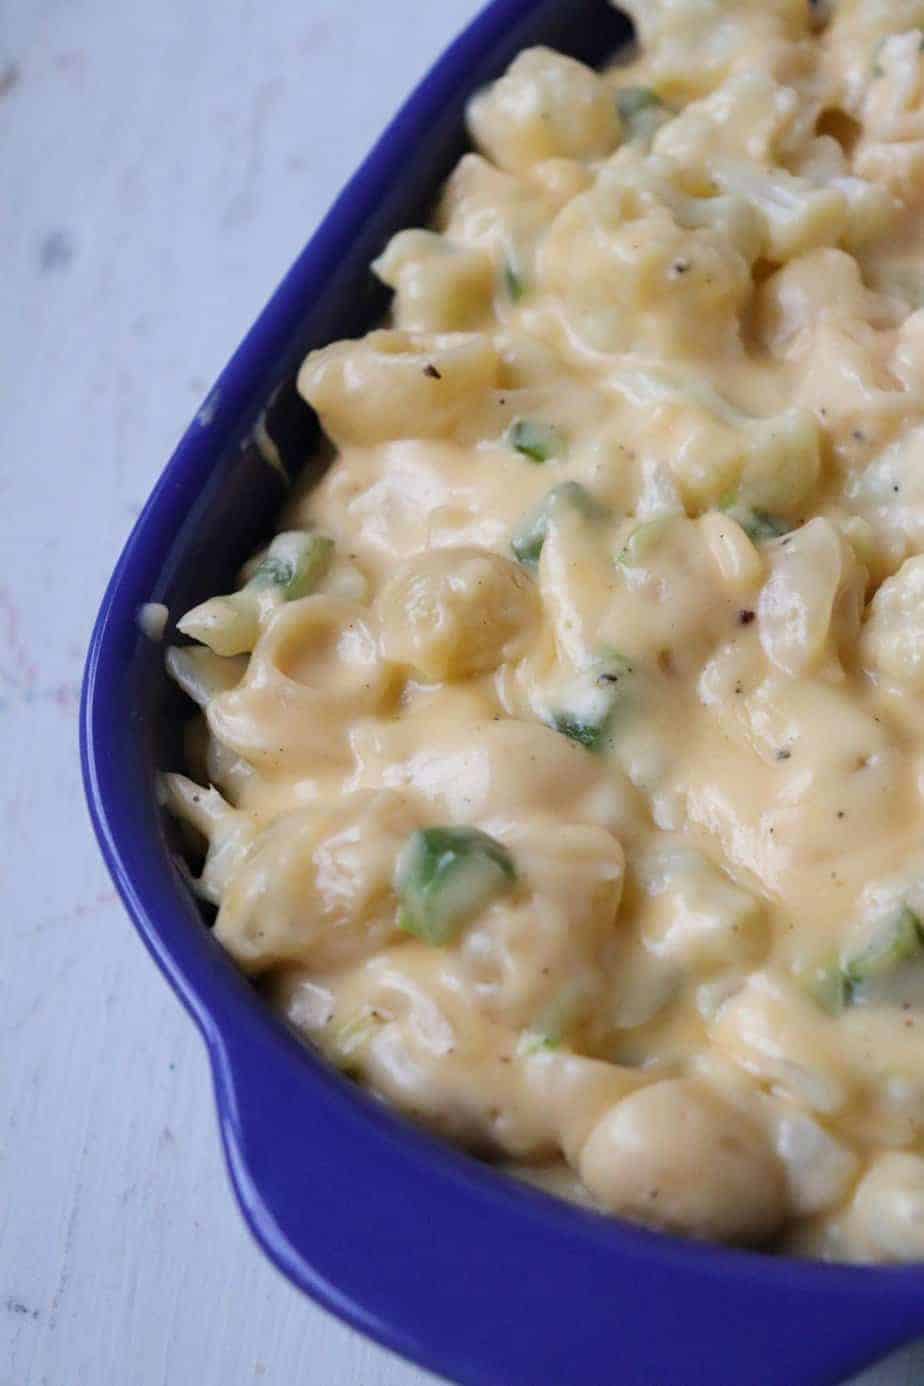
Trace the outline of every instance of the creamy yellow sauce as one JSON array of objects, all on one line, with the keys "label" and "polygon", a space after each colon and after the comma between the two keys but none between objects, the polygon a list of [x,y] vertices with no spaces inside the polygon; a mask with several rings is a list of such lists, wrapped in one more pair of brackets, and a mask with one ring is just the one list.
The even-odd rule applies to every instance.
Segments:
[{"label": "creamy yellow sauce", "polygon": [[924,424],[924,0],[840,0],[827,20],[801,0],[629,0],[639,46],[601,74],[544,48],[527,51],[468,110],[473,145],[446,185],[432,229],[397,234],[373,268],[395,295],[386,327],[310,355],[297,381],[337,453],[321,484],[295,493],[272,546],[243,572],[239,592],[202,604],[179,624],[197,644],[170,650],[168,667],[203,710],[188,732],[189,777],[165,775],[164,800],[208,847],[197,889],[218,907],[216,937],[296,1028],[339,1065],[415,1119],[543,1186],[671,1232],[842,1259],[901,1261],[924,1258]]}]

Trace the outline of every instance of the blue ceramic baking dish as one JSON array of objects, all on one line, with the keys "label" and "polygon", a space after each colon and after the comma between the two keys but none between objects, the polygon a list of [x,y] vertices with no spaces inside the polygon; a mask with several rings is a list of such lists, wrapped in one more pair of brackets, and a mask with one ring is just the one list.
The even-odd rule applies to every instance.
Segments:
[{"label": "blue ceramic baking dish", "polygon": [[367,266],[395,230],[424,220],[436,190],[464,149],[463,109],[471,92],[500,73],[520,48],[540,42],[598,63],[629,36],[629,25],[602,0],[495,0],[454,44],[407,103],[346,189],[228,365],[168,464],[126,545],[103,600],[87,663],[80,717],[86,795],[102,850],[131,918],[160,967],[201,1029],[211,1058],[224,1146],[237,1197],[257,1240],[282,1271],[323,1305],[383,1344],[465,1386],[818,1386],[834,1383],[924,1329],[924,1269],[864,1269],[815,1265],[679,1242],[573,1208],[495,1175],[468,1157],[431,1140],[330,1070],[275,1019],[214,941],[175,864],[154,788],[155,770],[180,763],[177,726],[183,705],[164,676],[162,648],[140,635],[136,615],[144,602],[165,602],[173,618],[228,582],[253,547],[268,536],[284,487],[252,439],[259,418],[292,466],[305,462],[317,444],[317,423],[292,389],[293,372],[308,349],[367,330],[385,306]]}]

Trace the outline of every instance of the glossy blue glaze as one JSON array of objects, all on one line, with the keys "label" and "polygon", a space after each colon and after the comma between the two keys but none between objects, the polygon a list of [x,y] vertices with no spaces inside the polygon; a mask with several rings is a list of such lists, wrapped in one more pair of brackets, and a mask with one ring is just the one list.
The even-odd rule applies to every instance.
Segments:
[{"label": "glossy blue glaze", "polygon": [[[327,1068],[272,1016],[215,943],[173,862],[154,791],[155,768],[177,762],[176,725],[180,704],[163,675],[162,650],[139,635],[135,615],[144,601],[164,601],[173,616],[221,585],[270,528],[283,488],[247,441],[259,411],[309,347],[365,330],[385,303],[366,267],[395,229],[421,221],[436,189],[464,148],[462,112],[469,93],[501,71],[520,47],[539,41],[599,62],[628,31],[602,0],[496,0],[456,42],[396,118],[249,333],[174,454],[126,545],[102,604],[87,663],[81,714],[82,757],[90,810],[108,867],[142,938],[204,1034],[211,1057],[225,1151],[239,1202],[257,1239],[285,1274],[335,1313],[397,1351],[467,1386],[811,1386],[836,1382],[905,1339],[924,1332],[924,1271],[825,1267],[681,1243],[577,1210],[508,1181],[418,1132]],[[290,393],[280,396],[278,434],[290,456],[308,457],[317,433]]]}]

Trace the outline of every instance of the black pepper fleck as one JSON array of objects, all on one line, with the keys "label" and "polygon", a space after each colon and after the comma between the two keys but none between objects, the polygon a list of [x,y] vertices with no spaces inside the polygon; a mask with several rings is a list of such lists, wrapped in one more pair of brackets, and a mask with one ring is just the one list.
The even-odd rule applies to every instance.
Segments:
[{"label": "black pepper fleck", "polygon": [[427,377],[438,380],[442,380],[442,376],[440,372],[432,363],[428,363],[424,368],[423,373]]},{"label": "black pepper fleck", "polygon": [[741,609],[738,613],[738,621],[741,626],[746,626],[752,623],[755,619],[756,614],[754,610],[750,609]]}]

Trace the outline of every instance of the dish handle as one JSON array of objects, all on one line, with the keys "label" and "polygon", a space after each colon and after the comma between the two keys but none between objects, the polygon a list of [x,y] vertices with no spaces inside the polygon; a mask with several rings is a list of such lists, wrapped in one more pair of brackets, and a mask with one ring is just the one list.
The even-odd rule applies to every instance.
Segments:
[{"label": "dish handle", "polygon": [[924,1330],[921,1271],[876,1272],[743,1254],[685,1244],[571,1208],[479,1166],[458,1152],[442,1148],[335,1074],[251,1000],[208,1034],[225,1149],[237,1197],[252,1232],[279,1269],[325,1307],[384,1345],[464,1386],[786,1386],[834,1386]]}]

